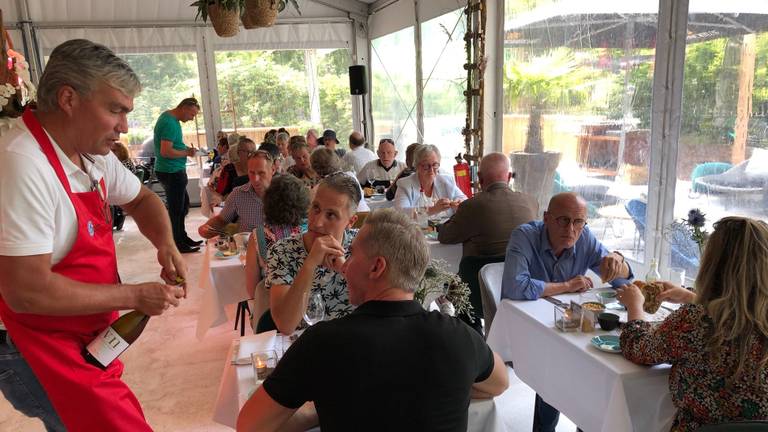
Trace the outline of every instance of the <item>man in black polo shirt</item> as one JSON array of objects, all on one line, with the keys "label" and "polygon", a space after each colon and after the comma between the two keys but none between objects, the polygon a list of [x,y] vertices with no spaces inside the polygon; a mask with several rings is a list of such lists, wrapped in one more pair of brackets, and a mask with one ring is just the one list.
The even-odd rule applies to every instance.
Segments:
[{"label": "man in black polo shirt", "polygon": [[[307,402],[313,402],[323,431],[381,430],[466,431],[469,397],[490,397],[503,393],[508,384],[506,368],[500,358],[490,350],[481,337],[463,322],[437,312],[426,312],[413,298],[413,292],[423,275],[429,260],[429,250],[419,228],[405,216],[389,208],[371,213],[352,244],[349,258],[342,266],[348,285],[350,301],[359,307],[346,317],[319,323],[307,330],[287,352],[274,371],[240,411],[237,430],[278,430],[290,422],[301,423],[302,427],[311,426],[311,420],[293,414]],[[343,255],[329,249],[328,259],[343,259]],[[313,413],[310,404],[299,413]]]}]

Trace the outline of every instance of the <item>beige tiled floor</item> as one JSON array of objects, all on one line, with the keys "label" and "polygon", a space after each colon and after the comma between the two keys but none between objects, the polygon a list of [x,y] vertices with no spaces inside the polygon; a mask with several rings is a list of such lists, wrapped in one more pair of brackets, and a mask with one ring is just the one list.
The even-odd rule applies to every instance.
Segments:
[{"label": "beige tiled floor", "polygon": [[[190,270],[190,286],[189,295],[178,308],[173,308],[161,316],[152,318],[138,342],[122,355],[126,368],[123,378],[134,391],[141,403],[148,421],[156,431],[218,432],[232,430],[211,420],[225,357],[230,341],[238,335],[229,324],[210,329],[203,341],[198,341],[194,335],[201,296],[198,286],[199,270],[202,253],[184,255]],[[129,218],[123,231],[115,234],[120,272],[125,283],[158,280],[159,269],[153,249]],[[499,400],[503,406],[502,415],[509,431],[530,431],[534,397],[532,390],[513,375],[509,390]],[[36,420],[27,418],[15,411],[6,400],[0,397],[0,431],[44,431],[42,424]],[[197,209],[192,209],[187,219],[188,233],[196,238],[196,229],[205,219]],[[557,431],[571,431],[576,428],[564,417]],[[230,307],[230,319],[234,318],[234,308]]]}]

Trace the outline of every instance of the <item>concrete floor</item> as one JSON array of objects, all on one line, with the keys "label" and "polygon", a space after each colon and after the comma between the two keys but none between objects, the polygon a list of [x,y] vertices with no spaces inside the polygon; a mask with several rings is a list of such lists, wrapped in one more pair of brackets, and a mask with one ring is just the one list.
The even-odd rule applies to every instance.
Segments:
[{"label": "concrete floor", "polygon": [[[163,315],[152,318],[138,342],[122,355],[125,366],[124,380],[132,388],[142,405],[148,421],[156,431],[218,432],[232,430],[212,421],[212,414],[227,350],[232,339],[239,335],[229,324],[210,329],[203,341],[198,341],[194,334],[201,297],[198,284],[202,253],[184,255],[190,270],[188,298],[177,308],[172,308]],[[159,267],[153,247],[138,231],[137,227],[129,217],[123,231],[114,234],[121,277],[125,283],[159,280]],[[500,413],[509,432],[527,432],[531,430],[534,394],[530,388],[514,376],[510,369],[511,382],[508,391],[497,399],[502,408]],[[27,418],[15,411],[5,399],[0,398],[0,431],[45,431],[39,420]],[[191,209],[187,222],[187,231],[196,238],[197,227],[206,220],[197,209]],[[562,415],[558,431],[573,431],[576,427]],[[234,317],[234,306],[228,309],[231,323]]]}]

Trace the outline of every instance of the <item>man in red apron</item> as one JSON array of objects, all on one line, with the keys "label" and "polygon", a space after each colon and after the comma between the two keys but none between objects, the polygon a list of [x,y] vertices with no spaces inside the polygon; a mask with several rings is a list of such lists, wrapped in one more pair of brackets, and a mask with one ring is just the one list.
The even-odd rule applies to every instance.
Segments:
[{"label": "man in red apron", "polygon": [[[169,219],[161,201],[125,169],[110,151],[110,145],[127,131],[127,115],[141,86],[132,69],[106,47],[84,40],[71,40],[59,46],[52,53],[40,82],[37,110],[28,110],[0,140],[0,258],[0,316],[13,340],[39,380],[68,431],[150,431],[137,399],[120,378],[124,365],[116,359],[104,371],[86,362],[81,354],[85,346],[118,316],[117,309],[135,309],[150,315],[158,315],[185,296],[185,287],[173,286],[176,276],[186,278],[186,267],[172,239]],[[135,220],[140,230],[155,245],[164,283],[119,284],[109,205],[121,205]]]}]

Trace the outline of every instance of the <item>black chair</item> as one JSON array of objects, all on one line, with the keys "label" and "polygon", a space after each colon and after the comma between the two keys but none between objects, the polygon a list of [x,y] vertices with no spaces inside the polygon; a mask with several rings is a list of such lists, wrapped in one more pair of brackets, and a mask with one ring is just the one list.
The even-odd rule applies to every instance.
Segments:
[{"label": "black chair", "polygon": [[247,300],[239,302],[237,307],[236,314],[234,329],[237,330],[238,326],[238,320],[240,327],[240,337],[244,336],[245,332],[245,322],[246,310],[252,320],[252,315]]},{"label": "black chair", "polygon": [[277,330],[277,328],[272,317],[270,309],[267,309],[259,319],[256,326],[255,333],[257,334],[273,330]]},{"label": "black chair", "polygon": [[701,426],[696,432],[764,432],[768,431],[768,421],[762,420],[749,420],[747,421],[738,421],[721,423]]},{"label": "black chair", "polygon": [[473,316],[470,317],[465,314],[459,317],[476,330],[482,335],[482,327],[480,319],[484,316],[479,278],[479,272],[481,268],[487,264],[500,262],[504,261],[505,256],[500,255],[498,256],[464,256],[461,260],[459,266],[458,275],[470,287],[470,302],[473,308]]}]

